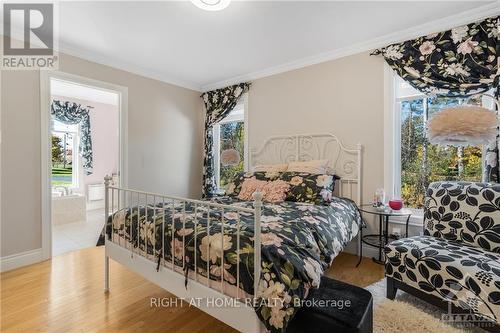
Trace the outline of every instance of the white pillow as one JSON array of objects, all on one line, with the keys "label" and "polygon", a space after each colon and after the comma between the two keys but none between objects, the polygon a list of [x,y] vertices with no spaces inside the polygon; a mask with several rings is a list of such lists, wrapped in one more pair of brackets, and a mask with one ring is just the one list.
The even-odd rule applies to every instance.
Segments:
[{"label": "white pillow", "polygon": [[288,165],[289,164],[269,164],[265,165],[256,165],[253,169],[254,172],[282,172],[287,171]]},{"label": "white pillow", "polygon": [[292,172],[302,172],[314,174],[327,174],[330,169],[328,165],[330,161],[326,159],[324,160],[319,160],[301,161],[289,162],[287,171]]}]

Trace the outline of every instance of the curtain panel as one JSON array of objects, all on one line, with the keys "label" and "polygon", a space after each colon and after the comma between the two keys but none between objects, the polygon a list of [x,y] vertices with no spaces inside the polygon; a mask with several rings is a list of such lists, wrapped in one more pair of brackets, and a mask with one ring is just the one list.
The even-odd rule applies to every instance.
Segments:
[{"label": "curtain panel", "polygon": [[201,95],[206,109],[205,128],[204,159],[203,174],[202,195],[204,198],[213,196],[217,188],[217,185],[215,181],[213,147],[213,125],[222,120],[233,110],[242,95],[247,92],[250,86],[250,83],[242,83],[204,93]]},{"label": "curtain panel", "polygon": [[[376,55],[381,54],[392,69],[413,87],[426,94],[453,97],[465,97],[495,89],[495,93],[498,99],[500,74],[499,70],[500,54],[500,15],[477,22],[395,44],[379,49],[372,53]],[[500,178],[498,164],[499,166],[498,140],[484,150],[483,181],[489,181],[498,182]]]},{"label": "curtain panel", "polygon": [[63,102],[56,100],[54,100],[51,105],[51,114],[56,120],[69,125],[73,125],[78,124],[80,129],[80,134],[79,153],[82,158],[84,172],[88,175],[92,174],[93,170],[93,156],[90,121],[89,110],[83,107],[79,104],[73,103],[67,101]]},{"label": "curtain panel", "polygon": [[[484,148],[483,152],[484,156],[483,175],[483,182],[500,182],[500,127],[497,127],[497,136],[496,141]],[[496,95],[497,100],[500,100],[500,87],[496,86]],[[495,102],[496,112],[498,118],[500,110]]]}]

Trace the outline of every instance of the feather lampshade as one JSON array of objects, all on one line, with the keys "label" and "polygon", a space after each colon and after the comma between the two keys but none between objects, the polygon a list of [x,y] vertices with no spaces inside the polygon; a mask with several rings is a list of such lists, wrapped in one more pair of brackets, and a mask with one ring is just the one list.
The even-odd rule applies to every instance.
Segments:
[{"label": "feather lampshade", "polygon": [[221,152],[220,159],[222,165],[225,166],[230,166],[237,165],[240,161],[241,160],[239,152],[236,149],[232,148],[230,149],[226,149]]},{"label": "feather lampshade", "polygon": [[429,120],[427,133],[430,142],[434,144],[462,146],[476,146],[489,144],[496,139],[498,122],[495,112],[482,107],[469,105],[463,105],[444,109],[436,114]]}]

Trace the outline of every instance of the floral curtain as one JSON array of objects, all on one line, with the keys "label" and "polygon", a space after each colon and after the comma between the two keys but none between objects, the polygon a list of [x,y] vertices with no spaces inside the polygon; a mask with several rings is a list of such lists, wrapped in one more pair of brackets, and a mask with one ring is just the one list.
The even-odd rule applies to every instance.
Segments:
[{"label": "floral curtain", "polygon": [[213,125],[225,118],[233,110],[241,96],[249,89],[250,83],[242,83],[203,93],[201,96],[204,102],[206,110],[205,129],[204,160],[202,193],[203,197],[209,197],[213,196],[217,187],[215,181],[213,150]]},{"label": "floral curtain", "polygon": [[[415,88],[429,95],[437,95],[453,97],[463,97],[485,92],[491,89],[496,89],[497,98],[499,93],[498,89],[500,76],[499,67],[500,57],[500,15],[439,33],[435,33],[389,46],[377,50],[372,54],[381,54],[396,73]],[[498,166],[499,162],[498,144],[496,143],[485,149],[484,181],[499,181],[500,177]]]},{"label": "floral curtain", "polygon": [[[484,156],[483,177],[483,182],[500,182],[500,156],[499,152],[500,144],[500,128],[497,128],[498,130],[496,141],[487,146],[483,151]],[[498,86],[496,89],[496,97],[498,101],[500,97],[500,89]],[[497,117],[500,111],[497,106]]]},{"label": "floral curtain", "polygon": [[53,100],[51,107],[51,114],[56,120],[69,125],[79,124],[80,130],[80,139],[79,152],[82,159],[84,172],[88,175],[92,174],[93,170],[93,155],[91,135],[89,110],[76,103],[57,101],[59,100]]}]

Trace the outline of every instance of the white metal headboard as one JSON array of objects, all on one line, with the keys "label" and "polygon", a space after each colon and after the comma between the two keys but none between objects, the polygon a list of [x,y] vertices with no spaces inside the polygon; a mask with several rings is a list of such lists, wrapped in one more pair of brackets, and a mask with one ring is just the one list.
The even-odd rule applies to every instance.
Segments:
[{"label": "white metal headboard", "polygon": [[361,204],[362,188],[362,146],[359,142],[355,148],[346,148],[338,138],[332,134],[305,134],[299,135],[273,136],[266,140],[259,150],[250,150],[250,158],[249,165],[251,170],[255,165],[268,164],[288,163],[294,161],[303,161],[321,159],[329,159],[329,165],[333,173],[341,177],[336,186],[336,195],[348,197],[355,201],[358,205]]}]

